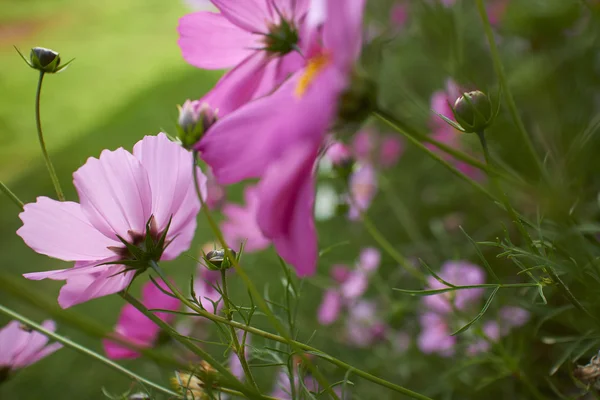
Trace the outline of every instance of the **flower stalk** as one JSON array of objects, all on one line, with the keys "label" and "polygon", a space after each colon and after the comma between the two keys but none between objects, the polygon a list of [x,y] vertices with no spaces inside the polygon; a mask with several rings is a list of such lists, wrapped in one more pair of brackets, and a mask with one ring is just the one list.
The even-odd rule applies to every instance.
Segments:
[{"label": "flower stalk", "polygon": [[24,204],[1,180],[0,183],[0,191],[1,191],[21,210],[23,210]]}]

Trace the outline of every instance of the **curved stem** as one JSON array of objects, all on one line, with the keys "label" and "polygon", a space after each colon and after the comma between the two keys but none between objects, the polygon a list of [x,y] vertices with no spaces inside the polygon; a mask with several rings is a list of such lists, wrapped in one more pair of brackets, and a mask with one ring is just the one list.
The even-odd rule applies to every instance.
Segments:
[{"label": "curved stem", "polygon": [[10,198],[12,202],[16,205],[22,210],[23,210],[24,204],[4,183],[0,181],[0,191],[2,191],[6,196]]},{"label": "curved stem", "polygon": [[[151,312],[140,302],[132,296],[122,291],[120,294],[122,298],[151,320],[168,334],[195,354],[199,356],[207,362],[225,378],[227,382],[243,393],[251,399],[264,399],[262,395],[253,391],[249,391],[244,384],[237,379],[231,372],[215,359],[206,351],[195,344],[184,336],[181,335],[168,324]],[[170,281],[168,279],[164,279],[165,283]],[[155,262],[150,262],[152,263],[158,267]]]},{"label": "curved stem", "polygon": [[508,84],[504,69],[495,40],[493,31],[484,5],[483,0],[476,0],[477,6],[489,44],[494,67],[501,86],[506,96],[507,105],[512,118],[528,151],[540,173],[545,176],[545,171],[532,143],[517,109],[513,96]]},{"label": "curved stem", "polygon": [[[240,343],[234,327],[229,325],[235,352],[239,360],[247,379],[257,391],[259,390],[258,386],[251,372],[245,356],[245,348]],[[226,316],[229,321],[233,321],[233,315],[230,306],[227,283],[227,274],[225,269],[221,269],[222,287],[223,294],[222,294]]]},{"label": "curved stem", "polygon": [[41,91],[44,75],[45,75],[43,71],[41,71],[39,76],[36,93],[35,109],[37,132],[39,141],[43,156],[53,184],[58,198],[61,202],[65,200],[64,194],[63,193],[56,173],[47,151],[42,131],[40,112],[40,107]]},{"label": "curved stem", "polygon": [[181,396],[175,392],[146,379],[95,352],[56,333],[48,330],[18,313],[0,305],[0,312],[12,318],[49,337],[50,338],[87,356],[95,359],[119,372],[123,373],[132,379],[170,396],[181,398]]}]

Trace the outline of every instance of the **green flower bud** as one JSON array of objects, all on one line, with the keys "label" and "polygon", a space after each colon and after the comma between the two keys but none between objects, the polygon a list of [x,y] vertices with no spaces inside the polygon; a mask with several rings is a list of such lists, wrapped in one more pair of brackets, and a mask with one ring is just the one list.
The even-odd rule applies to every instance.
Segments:
[{"label": "green flower bud", "polygon": [[[228,257],[224,249],[223,249],[209,251],[205,256],[204,259],[206,262],[206,267],[211,270],[219,270],[228,269],[232,267],[233,265],[231,261]],[[229,251],[234,258],[237,258],[237,255],[235,251],[231,249]]]},{"label": "green flower bud", "polygon": [[465,133],[481,132],[491,125],[495,116],[489,97],[480,91],[473,91],[464,94],[456,100],[453,111],[456,120]]},{"label": "green flower bud", "polygon": [[206,103],[201,104],[197,101],[186,100],[183,106],[179,106],[179,112],[178,125],[179,137],[184,147],[190,149],[199,141],[207,130],[215,123],[217,119],[215,111]]},{"label": "green flower bud", "polygon": [[15,47],[16,50],[26,63],[32,68],[40,71],[44,73],[56,73],[61,71],[67,67],[73,60],[70,61],[65,64],[61,65],[61,59],[58,52],[53,50],[41,47],[35,47],[31,49],[29,60],[25,58],[23,54]]}]

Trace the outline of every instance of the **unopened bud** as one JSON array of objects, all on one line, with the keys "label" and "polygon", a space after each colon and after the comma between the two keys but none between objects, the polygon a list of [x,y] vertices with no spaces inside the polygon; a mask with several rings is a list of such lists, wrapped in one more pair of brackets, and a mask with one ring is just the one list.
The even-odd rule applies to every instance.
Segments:
[{"label": "unopened bud", "polygon": [[59,53],[53,50],[41,47],[35,47],[31,49],[29,60],[25,58],[23,54],[15,47],[16,50],[26,63],[32,68],[45,73],[56,73],[61,71],[67,67],[72,60],[61,66],[61,59]]},{"label": "unopened bud", "polygon": [[179,116],[178,121],[179,133],[179,137],[184,147],[189,149],[200,140],[204,134],[217,120],[215,111],[207,104],[205,103],[200,104],[198,101],[187,100],[183,105],[179,107]]},{"label": "unopened bud", "polygon": [[453,111],[455,119],[465,133],[481,132],[491,125],[495,116],[492,107],[491,101],[487,95],[480,91],[473,91],[464,94],[456,100]]},{"label": "unopened bud", "polygon": [[[231,261],[227,255],[224,249],[222,249],[209,251],[204,258],[205,259],[207,268],[211,270],[218,270],[229,269],[233,265]],[[228,250],[234,258],[237,257],[236,252],[230,249]]]}]

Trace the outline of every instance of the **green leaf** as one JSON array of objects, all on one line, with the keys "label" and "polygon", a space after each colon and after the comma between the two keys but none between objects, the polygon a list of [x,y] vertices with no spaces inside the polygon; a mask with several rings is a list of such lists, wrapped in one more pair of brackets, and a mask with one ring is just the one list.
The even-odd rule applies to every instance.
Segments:
[{"label": "green leaf", "polygon": [[485,313],[491,304],[493,300],[493,299],[500,288],[500,286],[497,286],[492,292],[483,307],[479,314],[477,316],[464,326],[455,332],[450,335],[454,336],[463,332],[470,328],[471,324],[472,325],[482,317]]},{"label": "green leaf", "polygon": [[496,282],[500,282],[500,280],[482,253],[478,245],[466,232],[462,227],[463,226],[458,226],[461,231],[468,239],[474,248],[476,252],[476,253],[479,257],[490,275]]}]

